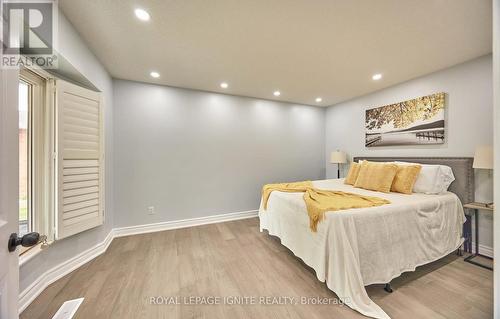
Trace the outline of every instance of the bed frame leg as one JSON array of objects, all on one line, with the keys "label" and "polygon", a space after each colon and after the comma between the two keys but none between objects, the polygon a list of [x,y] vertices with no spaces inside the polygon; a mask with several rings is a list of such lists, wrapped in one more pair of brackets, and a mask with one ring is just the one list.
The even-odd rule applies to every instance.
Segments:
[{"label": "bed frame leg", "polygon": [[459,247],[457,251],[457,255],[459,256],[463,256],[463,252],[461,247]]},{"label": "bed frame leg", "polygon": [[389,293],[392,293],[393,291],[393,290],[390,283],[386,283],[384,287],[384,290]]}]

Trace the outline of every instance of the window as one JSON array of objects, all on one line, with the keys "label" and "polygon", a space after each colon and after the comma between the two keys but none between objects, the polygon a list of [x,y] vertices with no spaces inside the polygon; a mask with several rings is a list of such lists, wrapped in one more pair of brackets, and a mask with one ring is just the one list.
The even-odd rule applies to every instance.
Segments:
[{"label": "window", "polygon": [[19,234],[23,235],[30,231],[38,232],[50,242],[54,240],[64,238],[103,224],[104,216],[104,173],[102,111],[101,96],[99,92],[95,92],[53,77],[40,71],[22,70],[20,71],[19,94]]},{"label": "window", "polygon": [[53,97],[46,91],[51,87],[52,81],[26,69],[22,69],[20,73],[19,90],[19,232],[21,236],[29,232],[35,231],[51,240],[53,239],[53,208],[52,210],[54,191],[53,180],[54,168],[53,159],[54,145],[53,141],[54,135],[52,131],[54,124],[53,116],[54,112]]},{"label": "window", "polygon": [[30,152],[31,142],[30,135],[31,131],[29,130],[30,126],[29,115],[31,115],[30,106],[30,92],[31,88],[29,84],[21,80],[19,83],[19,235],[21,236],[31,231],[31,221],[32,219],[30,215],[31,209],[29,206],[31,195],[29,191],[30,189]]}]

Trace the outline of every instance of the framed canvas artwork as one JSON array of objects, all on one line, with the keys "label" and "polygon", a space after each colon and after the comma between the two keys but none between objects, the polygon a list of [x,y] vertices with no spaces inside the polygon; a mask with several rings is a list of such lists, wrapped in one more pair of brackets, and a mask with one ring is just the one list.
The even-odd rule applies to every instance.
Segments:
[{"label": "framed canvas artwork", "polygon": [[365,146],[370,147],[399,145],[410,145],[443,144],[445,140],[445,93],[436,93],[433,94],[401,102],[366,110],[365,119]]}]

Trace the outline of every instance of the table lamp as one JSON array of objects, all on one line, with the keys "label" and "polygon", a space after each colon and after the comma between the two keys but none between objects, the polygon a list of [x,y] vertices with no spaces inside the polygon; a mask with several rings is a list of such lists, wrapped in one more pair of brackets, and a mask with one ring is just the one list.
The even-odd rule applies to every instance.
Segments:
[{"label": "table lamp", "polygon": [[[475,152],[473,164],[473,168],[476,169],[484,169],[493,170],[494,166],[493,159],[493,150],[492,146],[488,145],[482,145],[477,147]],[[490,203],[485,206],[493,208],[493,203]]]},{"label": "table lamp", "polygon": [[338,164],[337,165],[338,178],[340,178],[340,170],[341,164],[347,163],[347,158],[346,153],[338,150],[331,153],[330,163]]}]

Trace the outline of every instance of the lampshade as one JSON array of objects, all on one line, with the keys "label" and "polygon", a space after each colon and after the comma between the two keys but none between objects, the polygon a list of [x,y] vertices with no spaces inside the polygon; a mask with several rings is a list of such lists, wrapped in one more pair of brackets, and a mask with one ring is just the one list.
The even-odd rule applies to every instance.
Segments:
[{"label": "lampshade", "polygon": [[330,163],[345,163],[347,162],[347,158],[346,153],[337,150],[337,151],[332,152],[331,155]]},{"label": "lampshade", "polygon": [[480,169],[493,169],[493,150],[492,146],[488,145],[477,146],[475,153],[473,165],[473,168]]}]

